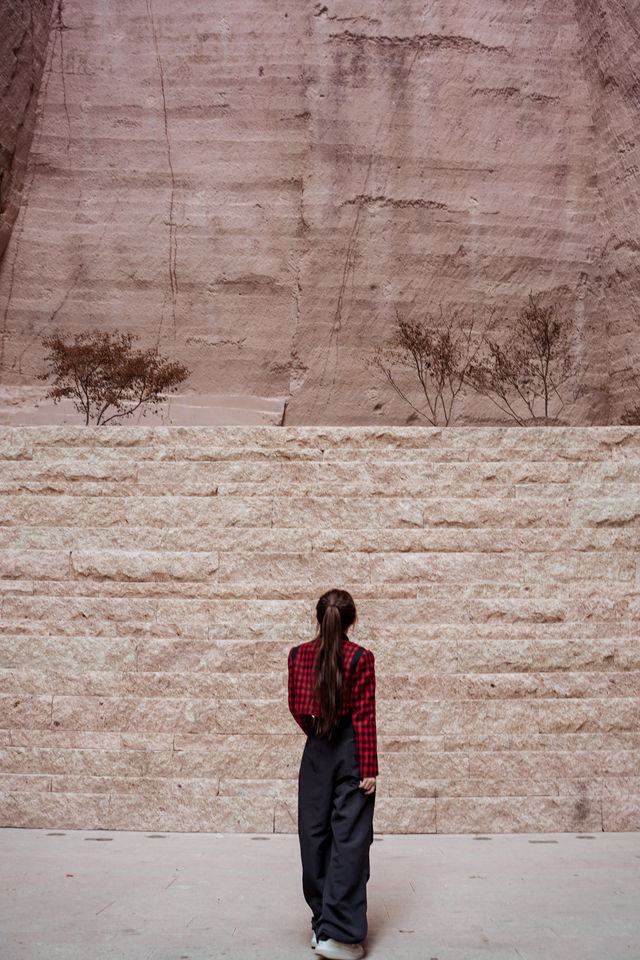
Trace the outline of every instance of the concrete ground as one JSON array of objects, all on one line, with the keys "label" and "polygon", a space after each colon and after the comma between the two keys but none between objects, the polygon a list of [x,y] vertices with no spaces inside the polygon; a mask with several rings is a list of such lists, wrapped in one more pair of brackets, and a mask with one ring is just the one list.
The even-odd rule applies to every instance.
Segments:
[{"label": "concrete ground", "polygon": [[[4,960],[213,960],[220,958],[270,958],[274,960],[311,960],[309,912],[301,891],[298,839],[295,835],[206,834],[1,828],[2,893],[0,911],[0,957]],[[640,833],[632,833],[560,834],[444,835],[378,835],[372,847],[368,902],[367,956],[374,960],[613,960],[640,959]]]}]

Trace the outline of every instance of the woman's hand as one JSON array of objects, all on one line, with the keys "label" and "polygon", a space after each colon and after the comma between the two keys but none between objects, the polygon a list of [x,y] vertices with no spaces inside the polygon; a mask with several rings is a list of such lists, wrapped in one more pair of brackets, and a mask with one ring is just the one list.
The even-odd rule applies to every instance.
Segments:
[{"label": "woman's hand", "polygon": [[373,793],[376,787],[376,778],[374,777],[372,778],[366,778],[360,781],[359,786],[360,788],[364,788],[364,793],[369,794]]}]

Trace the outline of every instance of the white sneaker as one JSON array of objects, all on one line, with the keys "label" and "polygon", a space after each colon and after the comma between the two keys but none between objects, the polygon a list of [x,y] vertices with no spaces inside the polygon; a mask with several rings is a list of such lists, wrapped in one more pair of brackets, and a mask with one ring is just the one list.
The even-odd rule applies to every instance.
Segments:
[{"label": "white sneaker", "polygon": [[344,943],[330,938],[318,940],[316,951],[316,955],[334,960],[357,960],[364,956],[364,949],[360,943]]},{"label": "white sneaker", "polygon": [[317,940],[315,930],[312,935],[311,942],[311,948],[315,950],[317,945]]}]

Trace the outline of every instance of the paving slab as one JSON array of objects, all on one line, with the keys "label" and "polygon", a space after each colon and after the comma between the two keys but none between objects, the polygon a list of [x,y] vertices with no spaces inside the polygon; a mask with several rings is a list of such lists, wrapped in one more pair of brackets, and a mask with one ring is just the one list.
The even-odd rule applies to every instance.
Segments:
[{"label": "paving slab", "polygon": [[[312,959],[310,913],[302,896],[298,838],[290,834],[220,834],[3,828],[0,832],[0,859],[3,879],[0,912],[0,959],[7,960],[217,960],[221,958],[292,960]],[[640,832],[580,834],[376,835],[372,849],[368,901],[369,932],[364,945],[371,960],[636,960],[640,957]]]}]

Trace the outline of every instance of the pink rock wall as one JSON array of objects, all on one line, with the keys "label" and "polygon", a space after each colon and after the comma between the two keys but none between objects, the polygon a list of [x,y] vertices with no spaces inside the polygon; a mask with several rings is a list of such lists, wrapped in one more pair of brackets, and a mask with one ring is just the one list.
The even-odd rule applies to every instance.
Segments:
[{"label": "pink rock wall", "polygon": [[[243,394],[287,398],[286,423],[406,423],[409,411],[362,363],[374,344],[389,334],[395,311],[456,307],[479,316],[493,304],[506,311],[519,309],[531,291],[554,290],[574,321],[587,392],[561,413],[566,423],[613,423],[628,400],[614,376],[622,357],[638,356],[636,308],[640,282],[632,267],[638,223],[634,128],[637,118],[637,16],[630,0],[596,0],[568,6],[547,1],[420,4],[414,0],[358,3],[132,0],[128,3],[64,0],[54,17],[27,198],[0,270],[2,345],[0,379],[7,389],[30,384],[42,368],[41,337],[57,323],[72,332],[92,324],[125,326],[192,368],[189,388],[198,394]],[[471,394],[458,409],[458,422],[496,422],[496,408]]]},{"label": "pink rock wall", "polygon": [[622,407],[629,395],[625,383],[629,370],[640,373],[639,326],[640,284],[638,274],[640,182],[640,6],[630,0],[589,0],[575,4],[582,41],[582,57],[589,86],[593,119],[595,155],[595,175],[600,197],[600,246],[589,278],[588,301],[593,312],[605,319],[608,349],[607,363],[611,378],[608,389],[612,410]]},{"label": "pink rock wall", "polygon": [[5,250],[20,206],[29,150],[34,128],[39,88],[46,54],[53,0],[0,0],[0,258]]}]

